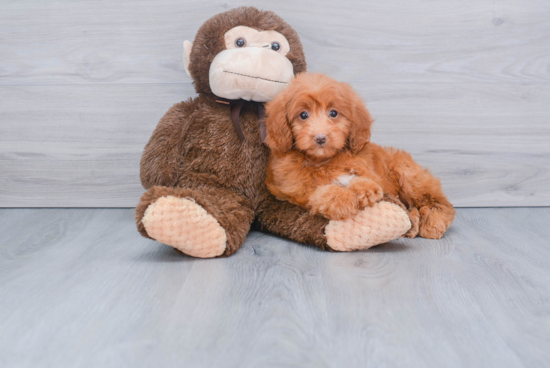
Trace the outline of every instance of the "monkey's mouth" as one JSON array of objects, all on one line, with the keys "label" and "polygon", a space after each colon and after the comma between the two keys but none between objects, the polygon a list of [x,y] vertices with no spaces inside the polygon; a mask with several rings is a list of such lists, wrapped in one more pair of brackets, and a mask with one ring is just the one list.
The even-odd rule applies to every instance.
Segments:
[{"label": "monkey's mouth", "polygon": [[232,74],[246,77],[256,79],[272,82],[277,83],[284,84],[288,84],[288,82],[279,81],[255,76],[248,75],[240,73],[229,71],[227,70],[223,70],[224,73]]}]

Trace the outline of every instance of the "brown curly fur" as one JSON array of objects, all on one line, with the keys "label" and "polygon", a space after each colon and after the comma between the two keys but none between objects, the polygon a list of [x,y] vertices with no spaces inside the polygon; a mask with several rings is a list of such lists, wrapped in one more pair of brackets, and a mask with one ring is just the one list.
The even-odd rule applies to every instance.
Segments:
[{"label": "brown curly fur", "polygon": [[223,36],[226,31],[238,25],[244,25],[261,30],[275,30],[287,37],[292,51],[287,55],[297,72],[304,71],[306,66],[301,44],[296,32],[279,17],[272,12],[242,7],[214,16],[200,28],[193,44],[190,60],[190,71],[199,96],[174,105],[160,121],[146,146],[142,157],[140,175],[143,186],[147,189],[136,209],[136,221],[139,232],[144,236],[148,236],[141,221],[148,206],[161,196],[171,196],[192,198],[214,216],[225,230],[228,241],[224,256],[232,254],[240,247],[255,218],[258,228],[301,243],[305,243],[328,249],[323,231],[329,220],[321,216],[313,215],[298,206],[276,200],[265,188],[265,172],[269,151],[261,142],[256,103],[246,103],[241,112],[241,124],[246,140],[241,142],[232,125],[229,107],[215,102],[216,98],[211,92],[208,83],[208,73],[211,62],[215,55],[224,49]]},{"label": "brown curly fur", "polygon": [[[405,236],[413,237],[419,235],[428,238],[440,238],[454,219],[455,211],[443,193],[439,180],[415,162],[408,153],[392,148],[384,148],[370,142],[370,129],[373,119],[358,95],[348,84],[338,82],[322,74],[304,73],[294,79],[291,85],[267,104],[267,135],[266,142],[273,151],[268,165],[267,188],[278,198],[302,206],[315,214],[319,213],[330,219],[338,220],[352,217],[360,210],[381,200],[384,193],[397,197],[407,206],[413,227]],[[354,176],[347,185],[337,183],[338,178],[350,174]],[[327,141],[315,142],[317,136],[324,136]]]}]

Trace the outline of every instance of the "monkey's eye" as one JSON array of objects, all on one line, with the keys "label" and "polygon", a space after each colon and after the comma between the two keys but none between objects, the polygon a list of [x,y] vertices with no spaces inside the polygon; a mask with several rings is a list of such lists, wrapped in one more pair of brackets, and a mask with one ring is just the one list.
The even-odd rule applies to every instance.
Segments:
[{"label": "monkey's eye", "polygon": [[276,42],[273,42],[271,45],[271,49],[275,51],[279,51],[280,47],[280,44]]},{"label": "monkey's eye", "polygon": [[332,116],[333,118],[338,116],[338,112],[334,110],[331,110],[329,114],[330,114],[331,118]]},{"label": "monkey's eye", "polygon": [[246,42],[244,38],[239,38],[235,41],[235,45],[238,47],[244,47],[246,44]]},{"label": "monkey's eye", "polygon": [[306,120],[309,116],[307,112],[306,111],[302,111],[304,112],[300,113],[300,117],[302,120]]}]

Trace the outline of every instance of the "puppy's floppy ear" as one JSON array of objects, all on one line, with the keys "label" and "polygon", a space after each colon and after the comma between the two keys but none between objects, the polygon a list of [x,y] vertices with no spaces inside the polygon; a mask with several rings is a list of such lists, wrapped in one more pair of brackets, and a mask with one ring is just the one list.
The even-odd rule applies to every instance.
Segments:
[{"label": "puppy's floppy ear", "polygon": [[266,104],[266,137],[265,142],[269,148],[273,151],[284,153],[288,153],[292,149],[293,141],[290,125],[287,114],[287,106],[290,102],[291,94],[288,88],[281,92],[271,101]]},{"label": "puppy's floppy ear", "polygon": [[352,153],[358,153],[366,144],[370,142],[371,132],[371,126],[374,121],[361,98],[354,92],[353,91],[350,102],[351,106],[351,122],[352,124],[349,139],[349,146]]}]

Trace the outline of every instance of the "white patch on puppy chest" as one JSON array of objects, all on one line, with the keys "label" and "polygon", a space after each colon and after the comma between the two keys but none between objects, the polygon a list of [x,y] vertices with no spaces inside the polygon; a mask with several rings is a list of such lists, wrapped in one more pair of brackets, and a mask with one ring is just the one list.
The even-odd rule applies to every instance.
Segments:
[{"label": "white patch on puppy chest", "polygon": [[334,182],[336,184],[341,186],[346,187],[350,184],[351,180],[356,176],[353,174],[349,174],[347,175],[342,175],[337,178]]}]

